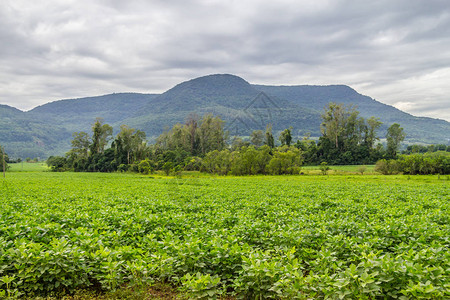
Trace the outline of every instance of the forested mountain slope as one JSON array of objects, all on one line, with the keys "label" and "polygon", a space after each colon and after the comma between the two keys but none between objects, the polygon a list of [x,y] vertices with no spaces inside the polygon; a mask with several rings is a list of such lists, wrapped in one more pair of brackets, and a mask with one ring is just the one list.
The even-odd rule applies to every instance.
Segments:
[{"label": "forested mountain slope", "polygon": [[147,132],[148,136],[154,138],[158,136],[164,128],[172,125],[177,122],[184,122],[189,115],[194,114],[201,115],[209,113],[220,116],[226,123],[226,128],[233,134],[248,136],[252,130],[265,130],[267,124],[272,124],[275,130],[281,130],[291,126],[301,133],[312,132],[319,135],[320,117],[319,113],[300,106],[281,98],[269,97],[241,78],[233,75],[221,74],[197,78],[180,84],[157,97],[132,118],[128,118],[124,122],[134,127],[140,128]]},{"label": "forested mountain slope", "polygon": [[26,112],[4,105],[0,105],[0,143],[11,157],[46,157],[50,155],[62,155],[69,149],[72,133],[76,131],[89,131],[96,117],[103,118],[105,122],[113,126],[116,132],[122,124],[145,131],[149,140],[153,141],[166,128],[172,127],[175,122],[184,122],[191,114],[202,115],[208,113],[220,116],[226,122],[225,128],[230,131],[230,135],[248,136],[252,130],[259,129],[264,130],[267,124],[273,124],[274,134],[292,125],[295,138],[310,132],[312,136],[320,136],[321,113],[329,102],[353,104],[363,117],[377,116],[384,123],[379,135],[383,136],[386,128],[395,122],[401,124],[407,135],[406,141],[441,144],[447,144],[450,138],[450,123],[442,120],[416,117],[362,95],[345,85],[319,86],[277,86],[253,85],[238,76],[222,74],[201,77],[181,83],[162,94],[121,93],[94,97],[56,101],[39,106],[30,111]]},{"label": "forested mountain slope", "polygon": [[446,121],[437,119],[422,117],[416,117],[391,106],[379,102],[369,97],[360,94],[350,87],[343,85],[317,86],[306,85],[298,86],[276,86],[252,85],[257,89],[263,91],[271,96],[282,98],[303,107],[307,107],[322,113],[325,106],[330,102],[343,103],[347,105],[353,105],[359,111],[361,116],[367,118],[374,116],[379,117],[383,124],[381,128],[383,132],[393,123],[399,123],[404,128],[407,135],[407,140],[411,142],[434,143],[447,143],[450,138],[450,123]]},{"label": "forested mountain slope", "polygon": [[65,128],[44,118],[33,118],[27,113],[5,105],[0,105],[0,144],[4,147],[11,158],[20,157],[37,157],[44,158],[48,156],[48,153],[54,153],[59,152],[59,149],[65,148],[67,144],[67,140],[72,134]]}]

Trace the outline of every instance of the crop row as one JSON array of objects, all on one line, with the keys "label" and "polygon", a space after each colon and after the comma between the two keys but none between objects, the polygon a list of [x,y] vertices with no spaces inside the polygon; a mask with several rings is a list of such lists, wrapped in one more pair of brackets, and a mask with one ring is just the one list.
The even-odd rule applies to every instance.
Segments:
[{"label": "crop row", "polygon": [[364,176],[342,177],[272,177],[159,179],[121,174],[15,173],[3,182],[0,192],[0,290],[5,294],[44,295],[67,293],[94,286],[111,291],[123,285],[149,285],[157,281],[172,283],[193,297],[212,298],[231,293],[238,298],[374,298],[378,297],[399,298],[404,297],[445,298],[450,296],[450,253],[449,204],[450,186],[448,182],[429,177],[419,177],[408,180],[403,177]]}]

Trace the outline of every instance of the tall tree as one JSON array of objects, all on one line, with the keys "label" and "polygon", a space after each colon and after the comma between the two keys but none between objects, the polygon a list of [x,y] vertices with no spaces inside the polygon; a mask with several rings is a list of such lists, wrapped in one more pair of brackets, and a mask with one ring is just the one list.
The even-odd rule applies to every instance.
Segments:
[{"label": "tall tree", "polygon": [[198,121],[193,116],[185,125],[179,124],[175,124],[171,129],[166,131],[157,138],[157,147],[163,150],[180,150],[185,151],[193,155],[204,155],[208,152],[215,150],[220,150],[224,149],[226,136],[223,127],[224,122],[218,117],[208,114]]},{"label": "tall tree", "polygon": [[197,132],[198,124],[198,116],[194,114],[190,114],[187,119],[185,127],[187,132],[187,136],[189,141],[189,152],[193,155],[197,155],[198,153],[199,140]]},{"label": "tall tree", "polygon": [[136,161],[144,159],[144,152],[146,147],[145,138],[145,132],[131,128],[126,125],[120,125],[120,131],[117,135],[113,143],[113,147],[115,152],[116,159],[119,164],[124,163],[131,164]]},{"label": "tall tree", "polygon": [[398,123],[394,123],[388,128],[386,137],[387,141],[387,155],[392,158],[396,157],[399,146],[406,136],[403,129]]},{"label": "tall tree", "polygon": [[250,139],[251,143],[256,146],[258,147],[263,145],[264,143],[264,134],[262,130],[254,130],[251,134]]},{"label": "tall tree", "polygon": [[215,150],[222,150],[225,145],[225,134],[223,128],[224,121],[223,121],[218,117],[214,117],[211,113],[203,117],[200,125],[198,129],[201,153],[204,155],[208,152]]},{"label": "tall tree", "polygon": [[273,125],[269,124],[266,126],[265,139],[265,145],[268,145],[270,148],[274,148],[275,144],[274,142],[274,138],[272,132],[272,126]]},{"label": "tall tree", "polygon": [[343,152],[348,151],[354,152],[357,151],[358,146],[362,143],[363,139],[363,135],[366,127],[364,118],[359,117],[359,112],[352,107],[347,108],[344,113],[343,123],[344,129],[340,138],[342,145],[341,149]]},{"label": "tall tree", "polygon": [[74,132],[72,135],[73,138],[71,142],[72,148],[70,152],[69,153],[75,155],[80,158],[83,158],[87,159],[89,155],[89,149],[91,142],[91,140],[89,136],[86,132]]},{"label": "tall tree", "polygon": [[90,146],[91,155],[102,153],[104,152],[105,147],[108,143],[112,135],[113,129],[110,125],[106,124],[103,124],[103,119],[99,118],[95,118],[97,119],[92,127],[93,134],[92,139],[92,143]]},{"label": "tall tree", "polygon": [[376,132],[378,129],[382,124],[383,123],[379,121],[379,118],[376,118],[372,116],[368,119],[367,120],[367,130],[365,138],[366,145],[367,145],[369,149],[373,148],[375,144],[375,141],[379,139],[377,136]]},{"label": "tall tree", "polygon": [[334,143],[336,149],[339,149],[339,139],[344,131],[345,129],[345,109],[342,104],[330,103],[326,109],[325,113],[322,116],[323,121],[321,125],[321,130],[324,137],[325,137]]},{"label": "tall tree", "polygon": [[282,146],[286,145],[289,146],[291,145],[292,137],[291,130],[292,132],[292,127],[290,127],[282,131],[279,137],[279,139],[281,143]]},{"label": "tall tree", "polygon": [[323,120],[321,127],[323,135],[320,139],[318,153],[320,160],[324,160],[332,164],[342,164],[365,163],[373,162],[379,156],[374,148],[374,144],[377,138],[376,131],[381,124],[377,119],[372,117],[367,121],[363,118],[359,116],[359,112],[351,106],[346,107],[342,104],[330,103],[322,116]]}]

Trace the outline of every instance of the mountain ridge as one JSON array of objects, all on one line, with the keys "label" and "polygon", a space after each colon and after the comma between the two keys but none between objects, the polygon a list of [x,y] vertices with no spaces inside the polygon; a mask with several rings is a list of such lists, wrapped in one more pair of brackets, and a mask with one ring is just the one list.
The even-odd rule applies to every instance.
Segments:
[{"label": "mountain ridge", "polygon": [[226,122],[226,126],[230,124],[238,124],[237,135],[248,136],[252,130],[258,129],[265,130],[265,123],[272,123],[275,133],[290,126],[294,126],[294,135],[300,137],[308,133],[315,137],[320,136],[320,115],[328,103],[332,102],[355,105],[361,116],[366,118],[372,116],[379,117],[384,124],[378,136],[382,136],[389,125],[396,122],[405,128],[409,142],[434,143],[449,143],[450,123],[444,120],[424,117],[416,117],[359,93],[351,87],[344,85],[329,85],[323,86],[311,85],[277,86],[253,84],[238,76],[229,74],[213,74],[192,79],[178,84],[161,94],[121,93],[73,99],[66,99],[54,101],[38,106],[28,111],[22,111],[9,105],[0,105],[0,144],[4,144],[11,157],[32,157],[64,154],[70,147],[71,134],[76,131],[89,131],[96,117],[101,117],[117,131],[122,124],[145,131],[150,141],[154,140],[162,131],[178,122],[184,122],[189,114],[201,115],[210,113],[221,116]]}]

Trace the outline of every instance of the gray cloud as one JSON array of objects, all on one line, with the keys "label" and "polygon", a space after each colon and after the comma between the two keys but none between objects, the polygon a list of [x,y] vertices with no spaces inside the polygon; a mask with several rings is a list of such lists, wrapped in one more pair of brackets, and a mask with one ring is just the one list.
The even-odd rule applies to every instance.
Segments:
[{"label": "gray cloud", "polygon": [[28,109],[48,101],[66,98],[89,96],[122,91],[149,92],[163,92],[179,82],[211,73],[230,73],[238,75],[253,83],[272,84],[346,84],[365,94],[414,114],[450,120],[450,51],[450,7],[447,1],[371,1],[297,1],[293,0],[271,1],[260,0],[234,1],[194,1],[121,1],[117,0],[45,1],[5,0],[0,6],[0,102],[23,109]]}]

